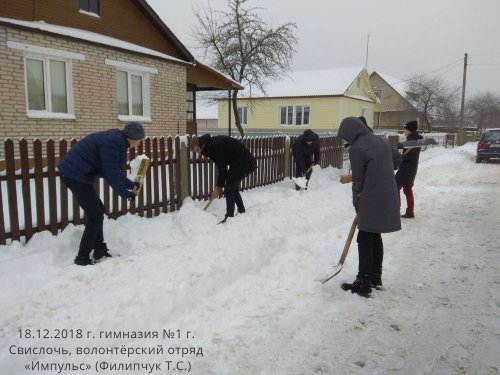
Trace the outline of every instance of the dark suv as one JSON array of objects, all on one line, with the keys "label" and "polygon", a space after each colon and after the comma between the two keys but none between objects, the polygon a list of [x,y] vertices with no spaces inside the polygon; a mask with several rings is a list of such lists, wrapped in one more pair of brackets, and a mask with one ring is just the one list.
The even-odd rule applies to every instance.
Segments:
[{"label": "dark suv", "polygon": [[476,163],[480,163],[482,160],[493,159],[500,159],[500,128],[494,128],[485,130],[480,139],[477,145],[477,150]]}]

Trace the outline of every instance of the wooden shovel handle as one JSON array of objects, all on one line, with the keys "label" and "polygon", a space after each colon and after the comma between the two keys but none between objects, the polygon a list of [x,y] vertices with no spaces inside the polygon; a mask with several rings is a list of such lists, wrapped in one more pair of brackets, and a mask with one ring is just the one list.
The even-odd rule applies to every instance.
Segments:
[{"label": "wooden shovel handle", "polygon": [[340,265],[344,265],[343,264],[346,258],[353,238],[358,221],[358,215],[356,215],[354,219],[349,232],[348,237],[344,246],[344,248],[341,256],[339,262]]}]

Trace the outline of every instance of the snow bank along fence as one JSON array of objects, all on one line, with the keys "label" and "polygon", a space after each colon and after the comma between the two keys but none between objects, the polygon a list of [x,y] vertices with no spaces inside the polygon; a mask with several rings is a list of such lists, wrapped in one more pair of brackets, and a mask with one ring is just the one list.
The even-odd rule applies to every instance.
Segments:
[{"label": "snow bank along fence", "polygon": [[[37,139],[32,142],[23,139],[17,142],[7,139],[4,143],[4,160],[0,162],[0,244],[5,244],[9,240],[28,240],[37,232],[48,230],[55,235],[71,223],[78,225],[84,222],[84,215],[76,200],[59,178],[60,174],[57,168],[59,161],[77,141],[61,140],[57,142],[50,140],[43,142]],[[182,204],[183,199],[190,196],[194,199],[208,199],[216,182],[216,166],[200,154],[190,152],[188,147],[189,137],[148,137],[135,149],[130,149],[128,159],[132,160],[139,154],[146,154],[152,161],[140,195],[132,202],[118,196],[104,179],[96,179],[95,186],[104,204],[106,215],[114,219],[127,213],[138,214],[149,218],[164,213],[178,210]],[[275,183],[293,175],[294,164],[292,148],[297,136],[279,136],[245,138],[241,140],[257,159],[258,169],[241,182],[244,190]],[[335,136],[320,137],[321,167],[331,166],[341,168],[343,160],[343,152],[342,141]]]}]

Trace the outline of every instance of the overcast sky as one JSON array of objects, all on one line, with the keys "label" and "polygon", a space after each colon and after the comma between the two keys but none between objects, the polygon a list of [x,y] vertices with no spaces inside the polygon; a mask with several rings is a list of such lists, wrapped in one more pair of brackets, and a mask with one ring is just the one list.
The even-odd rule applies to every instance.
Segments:
[{"label": "overcast sky", "polygon": [[[368,71],[377,70],[401,79],[406,79],[416,74],[430,72],[464,58],[464,53],[469,53],[466,93],[468,97],[488,90],[500,96],[500,0],[285,0],[250,0],[249,5],[266,8],[261,17],[275,26],[291,20],[297,24],[296,35],[299,39],[293,66],[294,70],[307,70],[365,65],[367,37],[370,33]],[[195,23],[194,13],[197,8],[205,8],[208,0],[147,0],[167,25],[196,56],[195,43],[191,36]],[[451,85],[462,86],[463,66],[461,62],[439,71],[429,76],[440,76]],[[228,0],[209,0],[213,9],[224,9]]]}]

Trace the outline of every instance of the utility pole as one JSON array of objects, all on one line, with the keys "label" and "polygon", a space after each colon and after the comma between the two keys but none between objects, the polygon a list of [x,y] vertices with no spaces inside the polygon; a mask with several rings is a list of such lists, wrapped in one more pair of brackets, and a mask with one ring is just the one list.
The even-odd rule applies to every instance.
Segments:
[{"label": "utility pole", "polygon": [[368,33],[367,40],[366,54],[365,69],[367,69],[368,62],[369,48],[369,42],[370,36]]},{"label": "utility pole", "polygon": [[466,53],[465,52],[464,59],[463,81],[462,90],[461,107],[460,116],[460,120],[459,141],[459,145],[463,145],[465,143],[464,128],[463,130],[464,125],[464,121],[465,101],[466,77],[467,73],[467,58],[468,54]]}]

